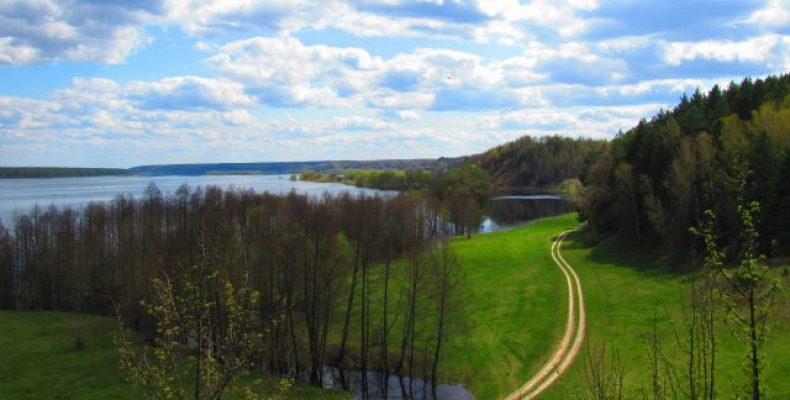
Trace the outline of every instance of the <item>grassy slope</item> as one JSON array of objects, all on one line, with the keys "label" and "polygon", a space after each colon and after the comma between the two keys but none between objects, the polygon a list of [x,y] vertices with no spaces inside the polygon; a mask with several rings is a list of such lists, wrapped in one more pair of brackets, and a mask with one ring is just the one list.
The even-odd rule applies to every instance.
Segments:
[{"label": "grassy slope", "polygon": [[[140,399],[140,394],[124,381],[112,343],[111,334],[115,326],[111,319],[96,316],[51,312],[0,311],[0,383],[0,399],[78,399],[82,400],[99,399]],[[291,399],[345,399],[343,392],[321,392],[316,389],[307,387],[297,387],[291,393]],[[74,351],[74,334],[77,330],[83,333],[86,345],[82,351]]]},{"label": "grassy slope", "polygon": [[504,396],[524,383],[550,355],[563,332],[567,305],[567,291],[562,273],[553,263],[550,254],[551,242],[556,234],[576,225],[575,216],[569,215],[539,221],[527,228],[475,236],[471,240],[458,238],[451,244],[458,255],[464,270],[463,295],[465,299],[461,312],[464,317],[465,329],[451,340],[443,365],[452,372],[451,382],[462,382],[478,399],[491,399]]},{"label": "grassy slope", "polygon": [[[479,400],[502,397],[525,382],[550,355],[564,328],[567,296],[562,275],[550,258],[550,242],[558,233],[575,225],[575,216],[567,215],[539,221],[526,228],[456,240],[451,244],[462,262],[465,278],[461,290],[465,299],[460,311],[464,328],[451,338],[442,361],[446,380],[452,383],[462,382]],[[10,399],[58,398],[101,399],[134,399],[140,396],[123,382],[109,336],[114,324],[107,318],[61,313],[0,311],[0,394]],[[670,321],[680,321],[680,303],[687,283],[682,276],[666,272],[666,265],[649,253],[602,246],[592,249],[581,244],[575,235],[563,246],[563,254],[579,273],[585,290],[588,313],[588,343],[598,344],[603,340],[618,349],[626,364],[626,384],[631,391],[638,389],[644,380],[646,361],[644,334],[650,331],[654,314],[666,339],[665,350],[671,355]],[[790,397],[790,382],[783,378],[783,372],[790,370],[790,313],[785,292],[783,305],[774,317],[777,323],[767,344],[770,366],[765,374],[772,398]],[[730,382],[743,382],[740,368],[744,352],[722,327],[719,379],[724,397],[731,392]],[[544,399],[566,399],[585,385],[581,357]],[[73,351],[73,332],[78,329],[86,333],[87,348],[80,352]],[[292,398],[320,398],[318,392],[308,387],[294,391]],[[324,393],[323,398],[343,398],[339,393]]]},{"label": "grassy slope", "polygon": [[[656,257],[655,253],[624,249],[613,245],[604,245],[592,248],[581,243],[577,233],[571,237],[563,247],[563,255],[580,275],[585,292],[588,315],[588,334],[587,345],[598,346],[605,341],[608,348],[613,347],[619,352],[625,367],[626,398],[641,397],[641,386],[648,384],[648,370],[646,335],[651,331],[655,314],[658,330],[663,339],[663,348],[668,357],[678,360],[679,356],[674,343],[673,324],[682,330],[682,298],[687,295],[688,281],[683,275],[670,273],[667,262]],[[771,335],[766,345],[769,365],[765,377],[771,398],[790,398],[790,383],[784,375],[790,368],[790,314],[787,307],[788,295],[784,292],[776,309]],[[730,398],[734,385],[741,385],[747,382],[741,369],[745,360],[746,348],[735,342],[727,327],[721,325],[718,330],[719,346],[717,375],[720,398]],[[585,386],[584,359],[582,354],[567,375],[558,381],[557,385],[548,391],[543,399],[568,399]]]}]

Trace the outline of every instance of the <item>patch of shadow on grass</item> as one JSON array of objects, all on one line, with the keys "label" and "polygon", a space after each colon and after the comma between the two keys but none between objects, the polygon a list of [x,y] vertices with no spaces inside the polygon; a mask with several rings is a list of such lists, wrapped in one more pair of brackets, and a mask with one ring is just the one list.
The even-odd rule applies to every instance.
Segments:
[{"label": "patch of shadow on grass", "polygon": [[687,261],[679,261],[677,257],[666,250],[613,237],[601,239],[586,228],[569,234],[563,245],[563,250],[590,250],[585,258],[592,263],[616,265],[638,271],[652,277],[663,278],[670,278],[687,275],[691,270],[691,263]]}]

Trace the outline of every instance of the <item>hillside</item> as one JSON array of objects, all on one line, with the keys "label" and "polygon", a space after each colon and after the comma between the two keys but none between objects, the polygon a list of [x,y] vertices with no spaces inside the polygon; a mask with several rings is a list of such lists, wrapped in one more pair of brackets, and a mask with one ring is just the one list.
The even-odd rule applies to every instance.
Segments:
[{"label": "hillside", "polygon": [[704,210],[712,210],[718,215],[717,230],[724,244],[730,244],[737,240],[740,224],[738,205],[750,202],[760,202],[759,229],[762,242],[761,251],[769,255],[790,253],[790,188],[787,184],[790,180],[790,75],[754,80],[748,78],[739,83],[732,83],[724,90],[715,85],[707,94],[696,92],[690,97],[684,97],[674,109],[661,112],[650,121],[644,121],[616,138],[588,172],[584,212],[596,232],[605,235],[617,235],[634,239],[641,242],[665,244],[681,253],[694,242],[687,229],[700,223]]},{"label": "hillside", "polygon": [[557,185],[568,179],[576,179],[582,176],[586,170],[605,149],[606,142],[601,140],[579,139],[556,136],[549,136],[537,138],[525,136],[513,141],[493,148],[481,154],[470,157],[467,162],[476,163],[489,173],[493,184],[498,188],[505,190],[515,188],[544,188]]}]

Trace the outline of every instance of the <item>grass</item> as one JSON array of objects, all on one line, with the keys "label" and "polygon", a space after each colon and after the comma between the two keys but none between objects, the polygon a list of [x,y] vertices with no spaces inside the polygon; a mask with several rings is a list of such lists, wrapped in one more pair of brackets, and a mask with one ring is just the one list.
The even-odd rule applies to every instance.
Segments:
[{"label": "grass", "polygon": [[[448,341],[441,363],[443,381],[462,384],[479,399],[501,398],[527,381],[550,356],[563,332],[566,314],[567,294],[563,276],[550,257],[551,242],[557,234],[576,225],[575,215],[569,215],[541,220],[520,229],[455,239],[451,245],[461,261],[464,276],[459,289],[464,299],[458,310],[460,326]],[[579,234],[573,234],[563,245],[563,254],[580,276],[584,288],[588,317],[587,344],[597,345],[605,341],[608,347],[617,349],[626,366],[625,382],[627,398],[641,395],[640,389],[647,381],[647,354],[645,341],[655,317],[667,356],[677,359],[672,336],[672,324],[679,326],[682,320],[682,298],[687,291],[688,281],[684,275],[671,272],[671,264],[658,253],[608,244],[589,247]],[[115,323],[107,318],[65,313],[0,311],[0,397],[4,399],[136,399],[141,397],[123,379],[110,338]],[[790,398],[790,382],[782,375],[790,369],[790,295],[785,291],[776,309],[772,331],[765,348],[769,364],[764,376],[771,398]],[[735,386],[747,383],[742,368],[746,348],[733,339],[725,325],[719,328],[720,345],[718,374],[720,398],[730,398]],[[585,387],[583,354],[567,373],[541,398],[550,400],[571,398]],[[290,393],[292,399],[344,399],[346,394],[300,386]],[[85,350],[75,351],[74,333],[80,331],[85,337]]]},{"label": "grass", "polygon": [[[51,312],[0,311],[0,390],[0,399],[78,399],[83,400],[138,399],[142,397],[133,387],[124,381],[113,345],[111,335],[116,326],[111,318],[78,314]],[[289,394],[288,399],[345,399],[346,395],[340,392],[322,392],[315,388],[298,385]],[[78,331],[84,339],[84,349],[77,351],[75,347],[75,335]],[[274,378],[264,378],[265,388],[274,388],[276,384]],[[270,393],[265,389],[261,389],[261,394]]]},{"label": "grass", "polygon": [[[552,262],[550,256],[551,241],[555,234],[576,224],[572,215],[535,222],[529,228],[475,236],[471,239],[458,238],[452,244],[463,266],[464,276],[460,290],[465,300],[460,313],[464,330],[455,332],[448,343],[441,365],[450,384],[461,382],[478,398],[487,399],[500,397],[520,386],[539,366],[550,353],[564,328],[566,296],[563,278]],[[114,322],[107,318],[67,313],[0,311],[0,347],[4,352],[0,368],[0,392],[4,399],[133,399],[141,397],[123,380],[110,337]],[[290,398],[344,398],[342,393],[320,392],[312,388],[298,387]],[[77,330],[84,333],[85,349],[81,351],[74,350],[74,334]]]},{"label": "grass", "polygon": [[540,220],[525,228],[474,236],[470,239],[458,238],[451,244],[461,263],[465,275],[460,289],[465,300],[461,312],[465,329],[454,336],[447,347],[442,368],[449,372],[451,382],[460,382],[479,399],[491,399],[503,397],[523,384],[550,355],[563,333],[567,310],[567,291],[563,275],[553,262],[550,255],[552,239],[559,233],[576,225],[575,215]]},{"label": "grass", "polygon": [[[675,344],[673,326],[682,330],[684,296],[688,295],[689,281],[687,275],[671,272],[673,265],[659,253],[642,249],[632,249],[612,243],[592,247],[584,244],[583,234],[573,234],[564,244],[562,253],[579,275],[584,288],[588,315],[588,333],[585,346],[599,346],[605,342],[608,349],[614,348],[619,354],[625,366],[624,382],[626,398],[641,397],[641,389],[649,384],[648,354],[646,341],[655,320],[666,356],[677,363],[683,359]],[[790,367],[790,316],[788,305],[788,295],[785,291],[780,297],[772,318],[772,329],[764,349],[769,362],[764,377],[770,398],[790,398],[790,383],[785,376]],[[736,389],[748,383],[743,367],[746,360],[746,346],[734,340],[729,327],[722,324],[718,326],[717,387],[720,398],[731,398]],[[585,388],[584,357],[583,353],[564,377],[541,398],[550,400],[571,398]]]}]

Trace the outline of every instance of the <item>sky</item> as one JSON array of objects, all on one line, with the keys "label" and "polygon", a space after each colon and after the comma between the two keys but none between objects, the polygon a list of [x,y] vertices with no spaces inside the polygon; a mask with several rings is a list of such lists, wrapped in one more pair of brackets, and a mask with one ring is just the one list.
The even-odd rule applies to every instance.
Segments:
[{"label": "sky", "polygon": [[790,0],[530,0],[49,0],[1,0],[0,5],[0,166],[128,167],[145,164],[449,157],[477,153],[524,135],[610,138],[662,109],[671,108],[683,94],[750,78],[790,71]]}]

